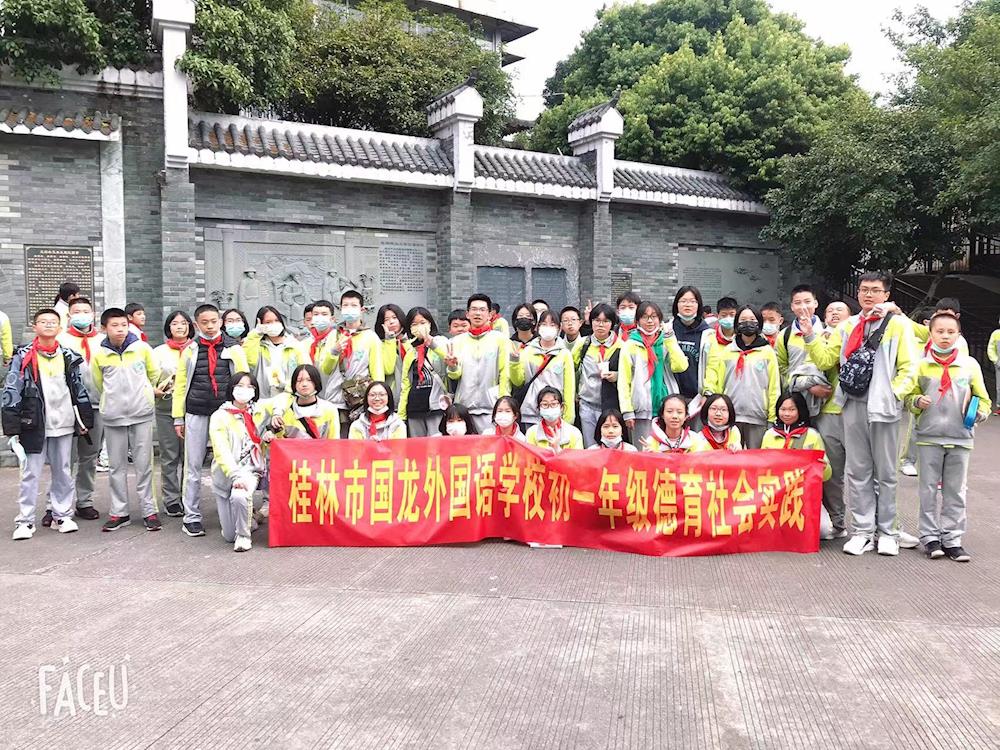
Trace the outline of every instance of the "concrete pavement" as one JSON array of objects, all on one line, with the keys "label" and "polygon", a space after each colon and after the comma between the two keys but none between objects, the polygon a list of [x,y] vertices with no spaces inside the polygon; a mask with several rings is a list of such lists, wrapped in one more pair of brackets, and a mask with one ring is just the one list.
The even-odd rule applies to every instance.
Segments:
[{"label": "concrete pavement", "polygon": [[[213,510],[207,518],[208,537],[194,540],[181,535],[179,519],[164,518],[164,531],[148,534],[139,525],[102,535],[99,522],[81,522],[81,532],[65,536],[40,528],[31,542],[10,542],[8,522],[0,539],[0,594],[3,604],[0,659],[0,747],[25,748],[439,748],[1000,748],[1000,524],[1000,419],[981,428],[970,477],[970,564],[927,560],[920,552],[903,550],[898,558],[848,557],[831,541],[816,555],[765,554],[709,558],[665,559],[575,549],[535,550],[514,543],[407,549],[268,549],[262,531],[249,554],[234,554],[220,536]],[[122,704],[122,672],[128,681],[128,704],[103,716],[80,705],[109,709],[109,698],[93,694],[117,675],[115,702]],[[915,530],[916,480],[901,477],[901,509],[906,528]],[[0,469],[0,500],[10,520],[16,509],[16,470]],[[104,474],[97,505],[104,516],[108,498]],[[214,508],[206,485],[202,507]]]}]

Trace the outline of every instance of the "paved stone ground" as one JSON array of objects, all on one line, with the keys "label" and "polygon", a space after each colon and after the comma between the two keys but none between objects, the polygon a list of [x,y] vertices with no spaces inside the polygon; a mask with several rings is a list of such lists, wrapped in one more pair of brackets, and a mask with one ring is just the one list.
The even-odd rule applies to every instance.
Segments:
[{"label": "paved stone ground", "polygon": [[[449,748],[1000,748],[1000,524],[998,520],[1000,419],[982,428],[970,478],[972,564],[931,561],[915,550],[895,558],[849,558],[832,542],[815,555],[766,554],[710,558],[664,559],[582,550],[534,550],[512,543],[412,549],[267,549],[260,539],[250,554],[232,554],[209,517],[210,536],[189,540],[172,518],[158,535],[134,527],[101,535],[97,521],[66,537],[41,528],[30,543],[0,539],[0,592],[4,614],[0,631],[0,746],[24,748],[225,748],[236,747]],[[123,665],[128,669],[129,704],[111,715],[52,716],[62,675]],[[902,478],[902,517],[911,531],[915,524],[915,480]],[[0,502],[13,516],[17,474],[0,470]],[[49,716],[40,713],[39,668],[54,665],[47,677]],[[107,508],[107,479],[101,478],[100,510]]]}]

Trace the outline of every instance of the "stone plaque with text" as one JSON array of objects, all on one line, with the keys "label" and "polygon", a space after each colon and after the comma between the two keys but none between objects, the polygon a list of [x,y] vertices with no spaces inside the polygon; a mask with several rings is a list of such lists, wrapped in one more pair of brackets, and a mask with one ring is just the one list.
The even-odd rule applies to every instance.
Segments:
[{"label": "stone plaque with text", "polygon": [[60,284],[66,281],[72,281],[79,285],[81,295],[94,300],[94,272],[93,249],[89,247],[26,246],[25,253],[26,314],[29,322],[38,309],[53,306]]}]

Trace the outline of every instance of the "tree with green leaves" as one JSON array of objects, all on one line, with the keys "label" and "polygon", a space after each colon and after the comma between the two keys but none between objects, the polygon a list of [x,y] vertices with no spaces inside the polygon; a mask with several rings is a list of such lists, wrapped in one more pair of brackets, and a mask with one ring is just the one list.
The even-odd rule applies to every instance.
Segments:
[{"label": "tree with green leaves", "polygon": [[850,55],[845,47],[831,47],[805,36],[801,22],[791,16],[772,13],[763,0],[661,0],[651,4],[616,5],[598,14],[598,22],[548,82],[550,102],[565,97],[541,115],[531,137],[532,147],[550,151],[567,149],[565,130],[561,126],[596,100],[609,97],[617,88],[623,89],[619,106],[625,121],[624,134],[616,149],[621,158],[723,172],[758,194],[773,186],[781,156],[805,152],[822,122],[851,101],[863,96],[842,68]]},{"label": "tree with green leaves", "polygon": [[763,235],[782,244],[794,264],[840,285],[857,271],[872,269],[901,273],[918,261],[953,261],[961,255],[959,249],[968,232],[967,214],[957,207],[943,208],[937,199],[948,183],[956,152],[948,136],[921,110],[906,107],[880,108],[869,102],[858,102],[843,111],[821,131],[808,153],[784,159],[778,176],[782,186],[766,194],[772,218]]}]

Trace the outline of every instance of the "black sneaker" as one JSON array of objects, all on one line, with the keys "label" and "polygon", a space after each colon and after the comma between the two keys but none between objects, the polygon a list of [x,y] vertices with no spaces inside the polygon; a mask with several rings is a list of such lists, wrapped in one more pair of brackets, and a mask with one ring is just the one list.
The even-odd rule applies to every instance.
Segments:
[{"label": "black sneaker", "polygon": [[165,514],[169,517],[182,517],[184,513],[183,504],[179,503],[167,504],[165,507]]},{"label": "black sneaker", "polygon": [[95,508],[91,506],[92,507],[77,508],[75,512],[75,517],[85,520],[96,520],[100,518],[100,514]]},{"label": "black sneaker", "polygon": [[53,517],[51,509],[46,511],[41,522],[41,526],[48,528],[52,526],[53,521]]},{"label": "black sneaker", "polygon": [[148,531],[157,531],[161,529],[161,523],[158,518],[157,514],[154,513],[144,518],[143,524]]},{"label": "black sneaker", "polygon": [[109,516],[109,517],[102,527],[102,532],[110,532],[130,525],[130,516],[127,515],[123,516]]},{"label": "black sneaker", "polygon": [[971,561],[971,556],[960,546],[955,547],[944,547],[943,550],[945,555],[950,559],[957,562],[967,562]]},{"label": "black sneaker", "polygon": [[924,550],[926,555],[931,559],[938,559],[946,555],[942,548],[940,541],[935,539],[924,544]]},{"label": "black sneaker", "polygon": [[205,536],[204,528],[201,522],[183,523],[183,533],[191,537],[200,537]]}]

